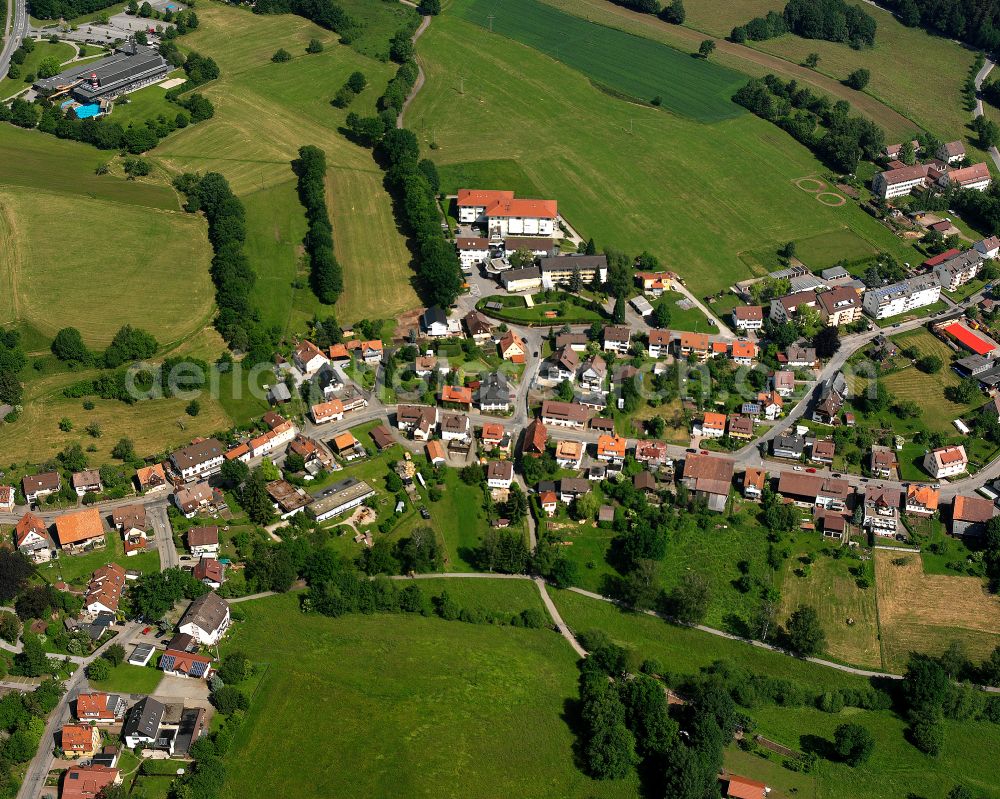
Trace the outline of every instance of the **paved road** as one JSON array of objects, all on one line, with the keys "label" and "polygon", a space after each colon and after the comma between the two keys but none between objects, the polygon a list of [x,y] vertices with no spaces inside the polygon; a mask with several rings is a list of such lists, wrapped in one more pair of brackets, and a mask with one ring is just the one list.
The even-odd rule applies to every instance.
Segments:
[{"label": "paved road", "polygon": [[154,531],[157,548],[159,553],[161,570],[180,567],[179,557],[174,542],[173,535],[166,504],[165,504],[147,507],[147,519]]},{"label": "paved road", "polygon": [[[973,114],[973,118],[983,116],[983,107],[980,92],[981,87],[984,80],[994,67],[995,63],[988,57],[986,57],[985,63],[976,76],[974,81],[977,93],[976,104]],[[994,146],[989,148],[989,153],[997,169],[1000,169],[1000,151]]]},{"label": "paved road", "polygon": [[10,0],[3,33],[11,32],[6,36],[0,55],[0,76],[6,76],[10,65],[10,60],[13,53],[20,45],[22,40],[28,31],[28,16],[26,8],[26,0]]}]

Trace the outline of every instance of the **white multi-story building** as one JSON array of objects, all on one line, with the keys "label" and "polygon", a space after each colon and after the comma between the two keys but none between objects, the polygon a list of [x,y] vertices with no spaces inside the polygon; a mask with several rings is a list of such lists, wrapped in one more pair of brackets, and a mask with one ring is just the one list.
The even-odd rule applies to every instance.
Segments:
[{"label": "white multi-story building", "polygon": [[943,447],[926,452],[923,463],[924,469],[936,479],[947,478],[964,473],[968,466],[968,459],[963,445]]},{"label": "white multi-story building", "polygon": [[514,199],[514,192],[498,190],[481,190],[459,189],[456,202],[459,222],[466,224],[485,223],[486,219],[484,211],[498,201],[508,201]]},{"label": "white multi-story building", "polygon": [[185,481],[190,481],[213,474],[220,469],[224,459],[225,447],[216,439],[210,438],[196,442],[173,453],[170,457],[172,465]]},{"label": "white multi-story building", "polygon": [[931,275],[923,275],[905,279],[901,282],[880,288],[868,290],[864,295],[863,304],[865,313],[875,319],[885,319],[935,303],[940,299],[941,287],[940,282]]},{"label": "white multi-story building", "polygon": [[971,249],[952,257],[939,264],[933,272],[938,278],[943,289],[947,291],[954,291],[975,278],[978,274],[983,264],[983,255],[975,249]]},{"label": "white multi-story building", "polygon": [[930,171],[928,166],[917,164],[884,171],[875,175],[872,182],[872,192],[885,199],[889,199],[907,195],[916,188],[922,188],[928,185]]},{"label": "white multi-story building", "polygon": [[583,255],[576,254],[545,258],[540,259],[540,277],[542,287],[548,289],[567,285],[572,281],[574,273],[578,274],[583,284],[590,285],[596,277],[603,284],[607,279],[607,257],[603,255]]},{"label": "white multi-story building", "polygon": [[939,177],[938,184],[945,188],[957,188],[980,191],[984,191],[991,185],[991,178],[989,170],[985,163],[977,163],[965,168],[949,170]]},{"label": "white multi-story building", "polygon": [[821,316],[828,326],[838,327],[852,323],[860,319],[863,313],[861,296],[855,288],[840,286],[818,294],[818,303]]}]

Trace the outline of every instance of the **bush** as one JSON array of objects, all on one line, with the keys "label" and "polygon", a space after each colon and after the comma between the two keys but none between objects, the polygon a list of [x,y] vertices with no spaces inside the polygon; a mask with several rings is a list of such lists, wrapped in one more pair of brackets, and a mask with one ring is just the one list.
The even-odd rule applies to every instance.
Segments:
[{"label": "bush", "polygon": [[288,51],[283,48],[279,48],[271,57],[271,61],[275,63],[284,63],[288,62],[292,59],[292,55]]}]

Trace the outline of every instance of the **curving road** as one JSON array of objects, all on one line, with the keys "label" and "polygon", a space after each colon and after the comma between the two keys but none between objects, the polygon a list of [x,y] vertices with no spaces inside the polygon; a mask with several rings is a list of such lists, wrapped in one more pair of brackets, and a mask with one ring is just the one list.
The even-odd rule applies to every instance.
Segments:
[{"label": "curving road", "polygon": [[0,51],[0,76],[5,76],[9,68],[12,54],[19,47],[22,40],[28,33],[29,21],[26,6],[26,0],[9,0],[6,19],[3,32],[5,36],[3,47]]},{"label": "curving road", "polygon": [[[976,118],[984,115],[982,100],[980,92],[983,82],[995,65],[991,58],[987,56],[984,64],[975,77],[974,81],[977,94],[976,105],[972,117]],[[989,148],[989,154],[997,169],[1000,170],[1000,152],[995,145]]]}]

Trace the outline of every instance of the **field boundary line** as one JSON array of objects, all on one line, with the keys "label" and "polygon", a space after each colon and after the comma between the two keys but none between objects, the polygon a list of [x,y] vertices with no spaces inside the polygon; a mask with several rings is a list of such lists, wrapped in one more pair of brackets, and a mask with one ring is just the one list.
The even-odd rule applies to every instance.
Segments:
[{"label": "field boundary line", "polygon": [[879,600],[880,589],[874,552],[871,559],[872,573],[872,577],[874,592],[875,612],[877,636],[880,658],[883,669],[887,669],[887,660],[883,638],[881,622],[881,614]]}]

